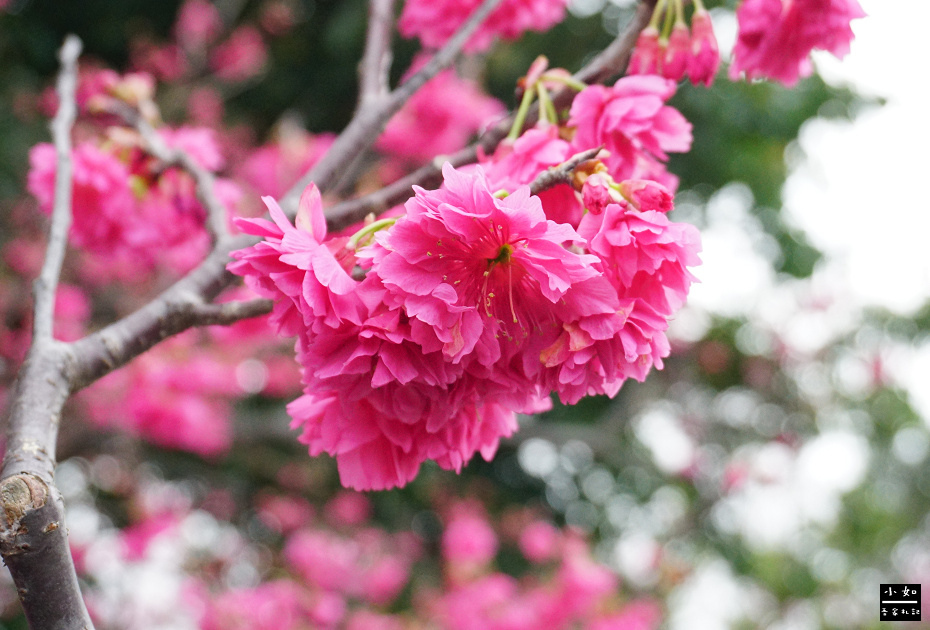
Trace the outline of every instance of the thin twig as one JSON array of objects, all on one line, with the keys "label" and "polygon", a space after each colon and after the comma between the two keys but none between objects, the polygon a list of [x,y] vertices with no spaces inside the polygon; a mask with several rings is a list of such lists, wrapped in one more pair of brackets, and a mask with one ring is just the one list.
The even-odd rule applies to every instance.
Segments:
[{"label": "thin twig", "polygon": [[34,339],[40,341],[51,340],[53,333],[53,320],[55,296],[65,253],[68,233],[72,220],[72,183],[71,134],[77,111],[75,96],[77,81],[77,61],[82,48],[81,40],[71,34],[66,40],[60,51],[59,58],[62,65],[57,84],[59,107],[51,125],[56,153],[56,175],[53,207],[46,255],[42,268],[34,286]]},{"label": "thin twig", "polygon": [[191,305],[191,315],[197,320],[198,326],[217,325],[227,326],[245,319],[256,317],[270,313],[273,307],[273,301],[265,299],[255,299],[247,301],[241,301],[212,304]]},{"label": "thin twig", "polygon": [[392,57],[390,45],[393,25],[394,0],[370,0],[368,29],[366,36],[366,48],[359,68],[360,76],[360,87],[359,108],[366,108],[386,97],[389,92],[389,74]]},{"label": "thin twig", "polygon": [[362,158],[366,150],[373,145],[391,118],[423,84],[450,65],[463,48],[467,41],[501,0],[485,0],[480,6],[432,58],[405,82],[371,107],[359,107],[355,115],[327,152],[280,200],[280,205],[288,216],[294,216],[302,192],[311,183],[316,183],[321,192],[325,192],[337,183],[339,174],[351,168],[354,161]]},{"label": "thin twig", "polygon": [[596,157],[603,147],[598,147],[577,153],[561,164],[549,168],[539,174],[530,185],[531,194],[537,195],[542,192],[559,184],[565,183],[570,184],[573,176],[574,170],[581,164]]},{"label": "thin twig", "polygon": [[187,152],[181,149],[169,147],[157,130],[143,117],[139,111],[123,103],[116,103],[110,106],[114,112],[122,117],[127,123],[135,128],[145,144],[145,149],[154,157],[169,166],[176,166],[187,172],[194,179],[196,194],[207,213],[206,227],[214,244],[227,237],[229,233],[227,225],[228,211],[215,192],[215,177],[211,172],[203,167]]}]

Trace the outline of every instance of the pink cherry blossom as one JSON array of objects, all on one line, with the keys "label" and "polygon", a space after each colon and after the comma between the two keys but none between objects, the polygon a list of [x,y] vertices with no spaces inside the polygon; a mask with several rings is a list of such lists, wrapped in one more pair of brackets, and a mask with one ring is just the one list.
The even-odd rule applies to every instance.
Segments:
[{"label": "pink cherry blossom", "polygon": [[232,82],[241,82],[253,78],[261,73],[267,61],[268,52],[260,32],[254,26],[244,25],[233,31],[225,42],[214,48],[210,56],[210,67],[221,80]]},{"label": "pink cherry blossom", "polygon": [[444,530],[442,538],[442,551],[444,559],[451,564],[474,565],[480,567],[491,561],[497,552],[497,536],[485,517],[464,506],[456,506],[465,509],[460,509],[455,512]]},{"label": "pink cherry blossom", "polygon": [[764,77],[776,80],[790,87],[802,77],[810,75],[812,67],[809,55],[813,49],[827,50],[841,59],[847,53],[853,36],[849,21],[866,16],[856,0],[795,0],[788,2],[781,0],[745,0],[737,10],[739,29],[730,70],[730,79],[735,79],[744,73],[748,79]]},{"label": "pink cherry blossom", "polygon": [[342,491],[329,501],[324,509],[327,519],[336,526],[344,526],[359,525],[371,518],[372,508],[371,503],[367,497],[357,492],[349,491]]},{"label": "pink cherry blossom", "polygon": [[656,182],[647,180],[627,180],[619,183],[619,193],[637,210],[646,211],[653,210],[661,212],[669,212],[673,206],[673,198],[668,189]]},{"label": "pink cherry blossom", "polygon": [[[559,127],[552,125],[544,125],[528,129],[515,140],[506,140],[499,144],[494,154],[480,162],[493,190],[514,190],[520,186],[528,185],[542,172],[548,168],[560,164],[573,155],[571,144],[559,136]],[[547,219],[576,226],[583,210],[572,188],[566,184],[559,184],[538,195]]]},{"label": "pink cherry blossom", "polygon": [[562,244],[579,239],[572,227],[547,220],[538,198],[530,196],[527,187],[518,188],[502,200],[495,197],[483,172],[463,174],[446,165],[443,170],[445,186],[434,193],[415,188],[415,197],[406,203],[407,215],[398,221],[370,253],[388,292],[406,304],[408,315],[431,329],[446,356],[455,363],[474,351],[480,364],[490,365],[532,332],[545,327],[558,317],[556,306],[574,285],[600,275],[590,266],[594,258],[569,252]]},{"label": "pink cherry blossom", "polygon": [[[687,152],[690,148],[692,139],[690,123],[676,110],[664,104],[675,92],[675,81],[651,75],[638,75],[620,78],[612,87],[596,85],[589,86],[577,95],[572,105],[569,123],[577,128],[572,145],[575,152],[603,145],[611,153],[606,162],[612,176],[618,181],[629,179],[651,169],[664,169],[662,163],[668,159],[667,152]],[[651,173],[649,179],[656,179]]]},{"label": "pink cherry blossom", "polygon": [[[80,143],[74,149],[72,155],[73,182],[72,204],[73,220],[70,237],[77,246],[104,253],[125,242],[127,232],[132,226],[132,213],[127,211],[134,202],[129,186],[130,176],[129,169],[113,155],[98,148],[90,143]],[[35,146],[30,152],[30,168],[26,188],[38,199],[40,211],[51,214],[54,195],[54,185],[56,166],[56,154],[53,144],[42,143]]]},{"label": "pink cherry blossom", "polygon": [[[481,52],[490,48],[496,37],[512,40],[519,38],[526,30],[545,31],[561,21],[565,14],[566,0],[505,0],[490,15],[465,46],[466,52]],[[397,26],[401,35],[407,38],[419,37],[424,47],[434,49],[441,47],[479,6],[482,0],[407,0]]]},{"label": "pink cherry blossom", "polygon": [[699,264],[700,239],[696,229],[688,224],[670,222],[664,213],[653,210],[642,212],[626,208],[620,204],[610,204],[601,215],[587,214],[579,227],[579,233],[586,237],[588,250],[605,260],[604,271],[616,288],[625,322],[619,335],[625,357],[624,370],[627,376],[642,380],[652,364],[661,367],[663,358],[669,353],[669,346],[664,332],[668,325],[668,319],[683,303],[694,277],[687,268]]},{"label": "pink cherry blossom", "polygon": [[[327,235],[319,194],[311,186],[302,198],[295,228],[271,198],[265,198],[273,219],[238,220],[240,228],[265,240],[237,253],[231,267],[258,294],[275,300],[270,322],[283,334],[295,336],[305,393],[287,408],[312,456],[325,452],[335,457],[343,485],[359,489],[379,489],[402,485],[413,478],[424,460],[433,459],[443,468],[458,470],[477,452],[490,459],[500,439],[516,430],[514,412],[535,412],[545,407],[549,391],[571,403],[590,393],[615,394],[626,377],[640,378],[667,353],[666,318],[679,305],[690,279],[685,267],[697,259],[683,255],[669,239],[690,235],[653,211],[637,222],[613,216],[586,227],[595,241],[586,253],[584,238],[570,226],[547,219],[539,199],[520,186],[507,195],[495,195],[481,166],[466,173],[445,165],[443,187],[433,192],[417,188],[402,217],[382,221],[384,229],[362,239],[369,227],[348,241]],[[624,236],[632,230],[640,241]]]},{"label": "pink cherry blossom", "polygon": [[519,535],[519,547],[524,556],[532,562],[539,563],[552,559],[558,550],[560,539],[560,531],[548,521],[538,520],[527,525]]},{"label": "pink cherry blossom", "polygon": [[594,214],[601,214],[610,203],[615,203],[619,200],[615,198],[617,195],[613,193],[606,178],[602,175],[598,173],[594,173],[585,180],[582,189],[582,198],[585,209]]}]

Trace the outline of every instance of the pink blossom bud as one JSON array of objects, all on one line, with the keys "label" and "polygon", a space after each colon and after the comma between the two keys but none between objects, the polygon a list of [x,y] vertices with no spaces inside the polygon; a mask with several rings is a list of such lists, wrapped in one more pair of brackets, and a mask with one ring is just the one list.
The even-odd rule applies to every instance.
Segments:
[{"label": "pink blossom bud", "polygon": [[657,63],[659,55],[659,32],[655,27],[649,26],[640,32],[637,42],[631,57],[627,73],[631,75],[636,74],[655,74],[657,70]]},{"label": "pink blossom bud", "polygon": [[605,177],[599,173],[595,173],[588,177],[585,181],[582,188],[582,197],[584,207],[593,214],[598,215],[602,213],[608,204],[617,202],[611,196],[611,190]]},{"label": "pink blossom bud", "polygon": [[668,212],[674,208],[673,197],[667,188],[656,182],[647,180],[627,180],[620,183],[620,193],[632,206],[641,211],[651,211]]},{"label": "pink blossom bud", "polygon": [[692,17],[692,33],[690,65],[688,70],[691,82],[695,85],[702,84],[708,87],[712,84],[720,63],[720,55],[710,15],[705,9],[698,9]]},{"label": "pink blossom bud", "polygon": [[691,54],[691,38],[689,30],[686,24],[679,22],[673,28],[664,54],[661,74],[665,77],[677,81],[681,80],[688,68]]},{"label": "pink blossom bud", "polygon": [[539,55],[533,62],[529,68],[525,77],[522,78],[519,83],[525,90],[535,85],[542,75],[548,68],[549,59],[543,55]]}]

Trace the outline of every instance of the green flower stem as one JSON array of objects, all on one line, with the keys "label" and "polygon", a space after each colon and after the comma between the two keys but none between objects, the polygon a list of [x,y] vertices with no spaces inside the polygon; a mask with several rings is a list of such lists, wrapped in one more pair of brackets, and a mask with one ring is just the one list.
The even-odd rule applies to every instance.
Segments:
[{"label": "green flower stem", "polygon": [[525,123],[526,119],[536,91],[531,87],[527,87],[525,91],[518,110],[515,116],[513,125],[506,139],[511,141],[516,140],[519,136]]},{"label": "green flower stem", "polygon": [[539,81],[536,86],[540,102],[540,115],[543,120],[554,125],[558,123],[558,115],[551,97],[548,91],[545,87],[542,81]]},{"label": "green flower stem", "polygon": [[390,217],[375,221],[365,226],[355,233],[350,239],[347,244],[347,249],[352,250],[356,250],[361,240],[383,229],[391,227],[397,221],[398,217]]},{"label": "green flower stem", "polygon": [[658,24],[665,7],[667,0],[658,0],[656,4],[651,18],[648,27],[658,30]]},{"label": "green flower stem", "polygon": [[540,81],[554,82],[563,84],[579,92],[588,87],[587,84],[570,76],[556,75],[548,74],[545,73],[540,77]]},{"label": "green flower stem", "polygon": [[675,25],[686,25],[684,17],[684,9],[683,0],[672,0],[673,2],[675,14],[675,19],[674,21]]}]

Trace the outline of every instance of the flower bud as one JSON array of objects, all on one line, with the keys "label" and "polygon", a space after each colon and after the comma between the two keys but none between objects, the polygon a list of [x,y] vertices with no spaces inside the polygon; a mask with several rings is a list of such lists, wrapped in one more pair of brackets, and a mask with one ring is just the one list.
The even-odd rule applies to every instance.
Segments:
[{"label": "flower bud", "polygon": [[674,208],[673,197],[667,188],[656,182],[647,180],[626,180],[619,184],[620,193],[632,206],[641,211],[651,211],[668,212]]},{"label": "flower bud", "polygon": [[664,53],[661,74],[665,77],[677,81],[682,79],[688,67],[691,54],[691,35],[686,24],[679,22],[673,28]]},{"label": "flower bud", "polygon": [[638,74],[655,74],[657,71],[657,63],[659,52],[659,33],[656,27],[649,26],[641,31],[631,57],[627,73],[631,75]]},{"label": "flower bud", "polygon": [[719,66],[720,60],[719,50],[709,13],[703,9],[699,9],[693,14],[692,23],[691,56],[688,71],[692,84],[710,86],[713,81]]}]

